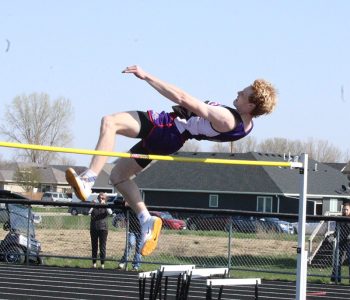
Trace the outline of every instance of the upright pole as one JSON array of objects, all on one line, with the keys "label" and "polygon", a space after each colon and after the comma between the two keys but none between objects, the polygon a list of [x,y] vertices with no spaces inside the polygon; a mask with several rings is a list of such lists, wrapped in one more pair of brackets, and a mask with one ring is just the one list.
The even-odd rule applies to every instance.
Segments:
[{"label": "upright pole", "polygon": [[233,223],[232,225],[233,221],[231,216],[230,218],[229,229],[228,246],[228,268],[230,271],[231,265],[231,248],[232,236]]},{"label": "upright pole", "polygon": [[307,188],[308,166],[308,154],[302,154],[301,158],[303,166],[300,170],[302,174],[301,186],[299,202],[298,225],[298,232],[297,263],[297,270],[296,293],[296,300],[306,300],[307,270],[307,252],[305,249],[305,230],[306,218],[307,196]]},{"label": "upright pole", "polygon": [[[129,249],[129,243],[130,221],[130,211],[128,208],[126,211],[126,236],[125,253],[126,257],[125,258],[125,265],[124,270],[127,270],[128,268],[129,254],[130,256]],[[125,207],[124,209],[126,209]],[[136,240],[135,242],[137,242]]]},{"label": "upright pole", "polygon": [[28,209],[28,213],[27,230],[27,241],[26,258],[26,264],[29,265],[29,259],[31,247],[31,235],[30,228],[32,215],[31,211],[31,207],[29,204]]}]

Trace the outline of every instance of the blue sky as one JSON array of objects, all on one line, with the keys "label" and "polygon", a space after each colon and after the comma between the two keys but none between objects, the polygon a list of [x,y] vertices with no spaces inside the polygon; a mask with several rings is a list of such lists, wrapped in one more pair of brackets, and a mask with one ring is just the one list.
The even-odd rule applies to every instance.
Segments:
[{"label": "blue sky", "polygon": [[[15,96],[37,92],[47,92],[52,99],[63,97],[70,99],[75,111],[71,124],[74,137],[73,147],[91,149],[96,145],[101,117],[114,112],[129,110],[169,110],[171,103],[159,95],[144,82],[121,72],[128,65],[137,64],[157,77],[174,84],[202,100],[211,99],[230,105],[238,92],[257,78],[265,78],[274,83],[279,92],[279,102],[276,111],[269,116],[256,119],[252,135],[259,141],[272,137],[281,137],[305,140],[310,137],[327,140],[344,151],[350,148],[348,134],[348,113],[350,106],[350,40],[349,1],[287,1],[257,0],[237,1],[229,0],[211,1],[203,0],[95,1],[1,0],[0,5],[0,96],[1,106],[10,103]],[[127,151],[136,141],[122,137],[117,139],[115,151]],[[72,155],[77,164],[87,165],[90,157],[78,155]],[[2,158],[10,158],[12,150],[1,149]],[[6,52],[8,39],[11,47]]]}]

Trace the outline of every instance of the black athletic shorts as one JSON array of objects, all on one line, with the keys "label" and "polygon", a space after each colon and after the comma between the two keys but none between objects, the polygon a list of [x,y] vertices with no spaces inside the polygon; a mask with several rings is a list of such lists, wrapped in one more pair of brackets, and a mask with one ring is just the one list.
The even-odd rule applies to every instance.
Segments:
[{"label": "black athletic shorts", "polygon": [[[151,110],[144,112],[137,111],[140,119],[141,127],[140,132],[137,137],[142,140],[130,149],[130,152],[136,154],[146,154],[167,155],[172,154],[178,151],[189,137],[185,134],[180,133],[175,123],[175,120],[177,116],[174,112],[169,113],[165,112],[158,113]],[[136,161],[141,167],[145,168],[151,161],[146,159],[136,159]]]}]

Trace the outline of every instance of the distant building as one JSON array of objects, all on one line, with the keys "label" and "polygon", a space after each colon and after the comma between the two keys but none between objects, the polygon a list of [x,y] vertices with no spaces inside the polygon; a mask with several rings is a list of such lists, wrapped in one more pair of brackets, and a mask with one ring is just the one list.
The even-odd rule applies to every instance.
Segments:
[{"label": "distant building", "polygon": [[[31,163],[9,163],[4,165],[0,166],[0,189],[5,189],[14,192],[25,192],[15,179],[15,174],[18,169],[23,169],[36,168],[39,174],[40,182],[37,192],[42,193],[48,191],[72,193],[72,191],[65,178],[65,170],[69,167],[62,165],[50,165],[44,166]],[[115,188],[109,184],[109,175],[113,166],[112,164],[106,164],[98,177],[93,190],[95,192],[103,191],[113,193]],[[87,168],[82,166],[74,166],[74,168],[78,174],[82,173]]]},{"label": "distant building", "polygon": [[[139,175],[135,180],[142,191],[145,202],[150,205],[165,206],[229,209],[267,212],[298,213],[301,176],[298,169],[236,165],[209,164],[180,162],[158,161]],[[310,159],[309,164],[307,213],[314,215],[321,215],[330,212],[339,212],[344,201],[348,201],[350,197],[349,191],[342,188],[348,185],[348,178],[338,170],[325,164]],[[289,158],[283,155],[251,152],[247,153],[195,153],[179,152],[174,155],[189,157],[268,161],[283,161]]]},{"label": "distant building", "polygon": [[[174,207],[227,209],[268,212],[293,213],[298,213],[301,176],[298,169],[274,167],[194,163],[182,162],[159,161],[152,164],[135,178],[146,204],[155,206]],[[343,201],[350,201],[349,184],[347,176],[340,171],[346,172],[350,168],[344,164],[325,164],[309,159],[309,169],[307,199],[307,213],[313,215],[322,215],[332,212],[340,212]],[[38,192],[52,191],[63,192],[71,192],[71,188],[65,180],[65,171],[67,167],[62,165],[39,166],[31,164],[13,163],[0,167],[0,189],[6,189],[16,192],[23,192],[22,187],[13,179],[17,168],[36,167],[40,174],[41,179]],[[253,152],[245,153],[177,152],[174,156],[262,161],[283,161],[297,158],[276,154],[261,153]],[[108,180],[114,164],[106,164],[99,175],[93,188],[94,192],[104,191],[111,193],[117,192]],[[87,168],[76,165],[75,170],[79,174]]]}]

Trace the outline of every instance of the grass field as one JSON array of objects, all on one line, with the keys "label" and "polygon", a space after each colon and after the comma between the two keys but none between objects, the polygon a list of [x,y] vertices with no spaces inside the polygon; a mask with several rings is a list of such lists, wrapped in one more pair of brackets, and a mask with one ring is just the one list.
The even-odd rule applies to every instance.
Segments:
[{"label": "grass field", "polygon": [[[297,243],[297,235],[281,234],[273,234],[264,232],[250,233],[240,233],[234,232],[230,241],[228,237],[229,233],[224,231],[198,231],[184,230],[180,231],[163,229],[157,250],[151,256],[144,258],[141,271],[155,270],[160,264],[195,264],[202,267],[215,266],[227,266],[230,258],[231,277],[250,277],[258,275],[262,278],[274,280],[295,280],[297,257],[295,247]],[[90,216],[72,216],[67,213],[67,208],[49,207],[34,207],[33,211],[42,215],[42,222],[36,225],[37,237],[42,244],[43,255],[49,255],[44,259],[47,265],[87,268],[91,267],[91,255],[89,229],[90,223]],[[109,233],[107,245],[107,257],[106,268],[115,269],[118,261],[123,254],[126,236],[124,228],[116,228],[112,226],[112,216],[109,220]],[[330,266],[320,269],[309,268],[309,273],[326,277],[315,277],[311,280],[318,282],[329,282]],[[348,272],[344,267],[344,275]]]}]

